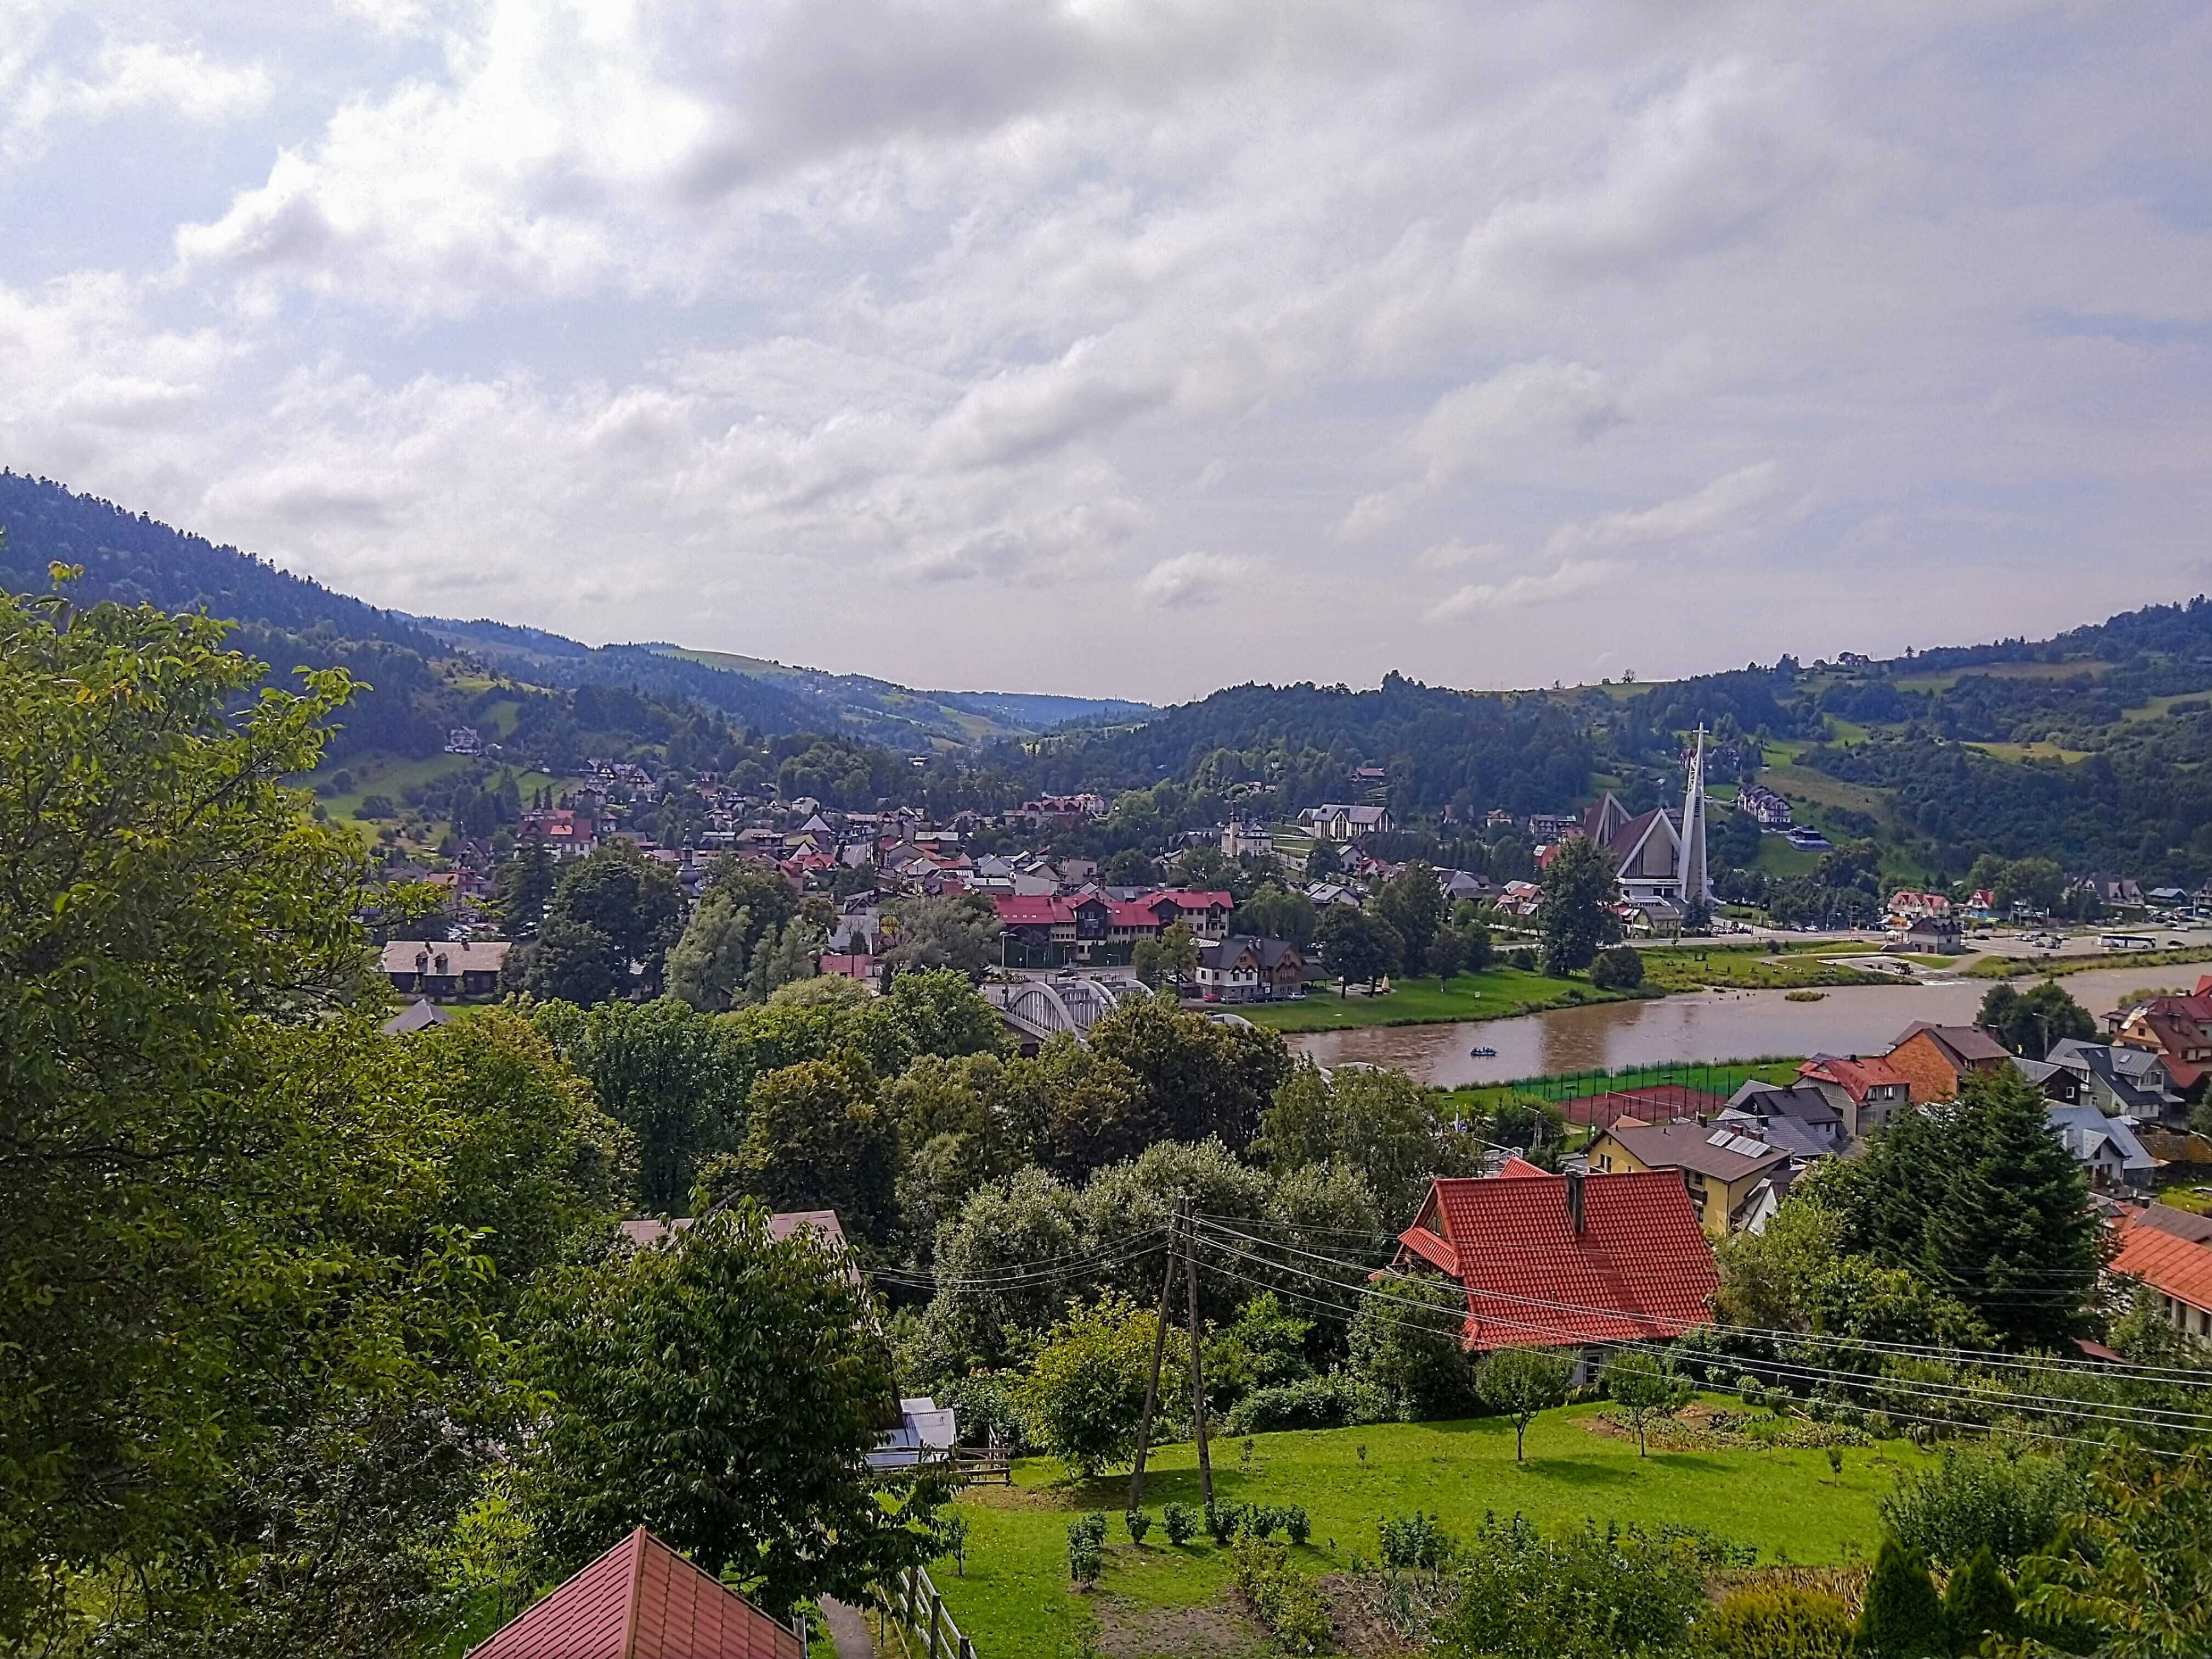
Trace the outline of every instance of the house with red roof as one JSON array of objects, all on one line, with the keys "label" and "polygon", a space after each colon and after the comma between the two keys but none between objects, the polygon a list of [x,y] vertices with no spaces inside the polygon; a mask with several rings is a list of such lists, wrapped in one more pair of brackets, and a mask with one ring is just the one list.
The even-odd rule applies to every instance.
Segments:
[{"label": "house with red roof", "polygon": [[1603,1348],[1638,1341],[1667,1341],[1711,1322],[1718,1279],[1713,1249],[1680,1176],[1673,1171],[1555,1175],[1516,1167],[1510,1177],[1435,1179],[1412,1226],[1401,1235],[1395,1265],[1402,1271],[1432,1273],[1459,1281],[1467,1297],[1462,1345],[1475,1353],[1516,1346]]},{"label": "house with red roof", "polygon": [[1885,1057],[1843,1057],[1822,1054],[1814,1056],[1799,1065],[1799,1078],[1815,1086],[1840,1116],[1846,1135],[1854,1139],[1873,1133],[1911,1101],[1911,1080]]},{"label": "house with red roof", "polygon": [[1172,889],[1139,893],[1090,888],[1068,895],[995,894],[992,899],[1001,928],[1004,965],[1036,967],[1127,963],[1139,939],[1155,937],[1179,921],[1201,942],[1225,939],[1235,900],[1228,892]]},{"label": "house with red roof", "polygon": [[641,1526],[606,1553],[468,1651],[466,1659],[805,1659],[805,1647],[796,1630],[767,1616],[741,1595],[698,1568]]},{"label": "house with red roof", "polygon": [[2177,1092],[2195,1098],[2208,1074],[2212,1074],[2212,975],[2201,976],[2191,994],[2155,996],[2106,1016],[2113,1043],[2157,1054]]},{"label": "house with red roof", "polygon": [[2203,1341],[2212,1342],[2212,1227],[2205,1219],[2166,1206],[2155,1205],[2123,1215],[2118,1225],[2120,1249],[2109,1265],[2110,1272],[2137,1280],[2157,1295],[2166,1316],[2176,1328]]}]

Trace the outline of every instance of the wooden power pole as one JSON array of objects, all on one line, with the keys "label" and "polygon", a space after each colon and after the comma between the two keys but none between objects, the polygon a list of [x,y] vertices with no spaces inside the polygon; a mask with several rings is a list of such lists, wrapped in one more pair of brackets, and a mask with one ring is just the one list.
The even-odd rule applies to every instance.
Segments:
[{"label": "wooden power pole", "polygon": [[1211,1474],[1203,1369],[1200,1351],[1201,1340],[1194,1224],[1189,1200],[1185,1200],[1183,1210],[1188,1293],[1188,1334],[1196,1453],[1205,1504],[1210,1511],[1214,1504],[1213,1484]]},{"label": "wooden power pole", "polygon": [[1170,1224],[1147,1385],[1136,1445],[1127,1508],[1133,1512],[1141,1506],[1145,1471],[1164,1356],[1165,1327],[1169,1316],[1170,1295],[1177,1263],[1177,1247],[1187,1200],[1179,1200]]}]

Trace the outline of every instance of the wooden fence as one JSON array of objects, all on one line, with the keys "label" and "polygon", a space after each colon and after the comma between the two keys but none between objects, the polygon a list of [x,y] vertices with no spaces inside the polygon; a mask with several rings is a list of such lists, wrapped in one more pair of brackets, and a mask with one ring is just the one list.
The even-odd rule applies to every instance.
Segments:
[{"label": "wooden fence", "polygon": [[975,1650],[969,1639],[959,1632],[925,1569],[916,1566],[898,1576],[890,1585],[878,1588],[878,1605],[886,1623],[896,1622],[904,1631],[911,1659],[975,1659]]}]

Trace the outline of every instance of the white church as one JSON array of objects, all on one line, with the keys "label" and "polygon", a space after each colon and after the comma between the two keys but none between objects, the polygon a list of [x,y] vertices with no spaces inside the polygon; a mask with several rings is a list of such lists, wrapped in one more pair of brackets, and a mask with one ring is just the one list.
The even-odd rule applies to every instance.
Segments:
[{"label": "white church", "polygon": [[1714,899],[1706,856],[1707,807],[1704,778],[1704,731],[1699,728],[1690,763],[1683,802],[1680,808],[1661,806],[1632,817],[1609,791],[1583,813],[1581,834],[1612,853],[1617,866],[1623,903],[1642,914],[1655,933],[1679,931],[1686,914],[1694,904],[1710,911]]}]

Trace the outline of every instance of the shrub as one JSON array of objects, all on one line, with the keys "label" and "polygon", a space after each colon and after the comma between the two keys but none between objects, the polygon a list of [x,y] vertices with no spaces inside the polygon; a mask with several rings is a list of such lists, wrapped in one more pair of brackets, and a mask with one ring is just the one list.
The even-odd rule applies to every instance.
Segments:
[{"label": "shrub", "polygon": [[1199,1526],[1199,1515],[1191,1506],[1177,1502],[1171,1502],[1164,1506],[1163,1522],[1170,1546],[1180,1547],[1185,1545],[1195,1535]]},{"label": "shrub", "polygon": [[1218,1546],[1226,1546],[1237,1534],[1243,1505],[1233,1504],[1223,1504],[1218,1502],[1206,1505],[1204,1515],[1205,1528]]},{"label": "shrub", "polygon": [[1085,1522],[1076,1522],[1066,1528],[1068,1564],[1072,1581],[1080,1585],[1096,1582],[1103,1570],[1103,1551],[1100,1544],[1092,1539]]},{"label": "shrub", "polygon": [[1765,1384],[1755,1376],[1747,1372],[1739,1374],[1735,1381],[1735,1390],[1741,1402],[1747,1407],[1757,1409],[1765,1401]]},{"label": "shrub", "polygon": [[1347,1333],[1348,1369],[1353,1376],[1391,1400],[1395,1413],[1412,1419],[1463,1414],[1474,1401],[1474,1369],[1460,1341],[1458,1328],[1467,1312],[1464,1289],[1432,1277],[1390,1273],[1379,1276],[1363,1296]]},{"label": "shrub", "polygon": [[1506,959],[1509,966],[1517,970],[1524,972],[1534,972],[1537,966],[1537,956],[1534,950],[1526,946],[1516,948],[1509,952]]},{"label": "shrub", "polygon": [[1106,1539],[1108,1526],[1107,1516],[1102,1512],[1088,1512],[1077,1522],[1070,1524],[1071,1537],[1079,1529],[1085,1540],[1094,1547],[1103,1547]]},{"label": "shrub", "polygon": [[1273,1505],[1252,1505],[1244,1507],[1240,1518],[1240,1532],[1246,1538],[1267,1542],[1281,1522],[1279,1510]]},{"label": "shrub", "polygon": [[2035,1455],[1949,1448],[1934,1467],[1907,1472],[1880,1506],[1882,1521],[1900,1543],[1948,1567],[1959,1568],[1984,1547],[1990,1550],[1999,1563],[2021,1560],[2054,1539],[2065,1516],[2081,1504],[2085,1488],[2081,1478],[2057,1459]]},{"label": "shrub", "polygon": [[1846,1659],[1853,1644],[1853,1621],[1850,1607],[1832,1592],[1786,1584],[1749,1586],[1729,1592],[1698,1625],[1703,1649],[1718,1659]]},{"label": "shrub", "polygon": [[1386,1567],[1438,1571],[1450,1559],[1455,1549],[1455,1540],[1441,1528],[1438,1519],[1417,1510],[1409,1515],[1385,1519],[1378,1525],[1379,1553]]},{"label": "shrub", "polygon": [[1132,1509],[1125,1513],[1124,1521],[1132,1542],[1141,1545],[1152,1523],[1150,1516],[1142,1510]]},{"label": "shrub", "polygon": [[1857,1650],[1868,1659],[1925,1659],[1947,1651],[1943,1627],[1943,1609],[1924,1559],[1893,1539],[1885,1539],[1877,1555],[1856,1630]]},{"label": "shrub", "polygon": [[1325,1601],[1310,1579],[1290,1563],[1284,1547],[1248,1541],[1238,1545],[1234,1565],[1234,1581],[1257,1618],[1286,1653],[1305,1655],[1318,1654],[1330,1644],[1332,1635]]},{"label": "shrub", "polygon": [[1638,988],[1644,984],[1644,972],[1641,954],[1632,947],[1624,945],[1601,951],[1591,963],[1590,975],[1592,984],[1601,990],[1628,990]]},{"label": "shrub", "polygon": [[1255,1389],[1232,1407],[1223,1420],[1223,1431],[1232,1436],[1291,1429],[1319,1429],[1359,1425],[1389,1419],[1394,1414],[1390,1395],[1375,1383],[1346,1373],[1339,1372]]},{"label": "shrub", "polygon": [[1283,1513],[1284,1524],[1291,1543],[1295,1546],[1304,1547],[1310,1537],[1310,1522],[1306,1510],[1301,1505],[1291,1505]]},{"label": "shrub", "polygon": [[1458,1601],[1437,1628],[1437,1649],[1443,1654],[1500,1659],[1583,1659],[1589,1656],[1674,1654],[1682,1650],[1693,1618],[1705,1607],[1707,1557],[1727,1547],[1684,1529],[1663,1534],[1589,1527],[1547,1540],[1523,1516],[1504,1525],[1488,1522],[1462,1553]]},{"label": "shrub", "polygon": [[1014,1400],[1031,1437],[1043,1449],[1056,1455],[1077,1474],[1088,1479],[1109,1465],[1129,1461],[1145,1401],[1157,1315],[1109,1294],[1091,1307],[1078,1306],[1057,1326],[1014,1392]]}]

